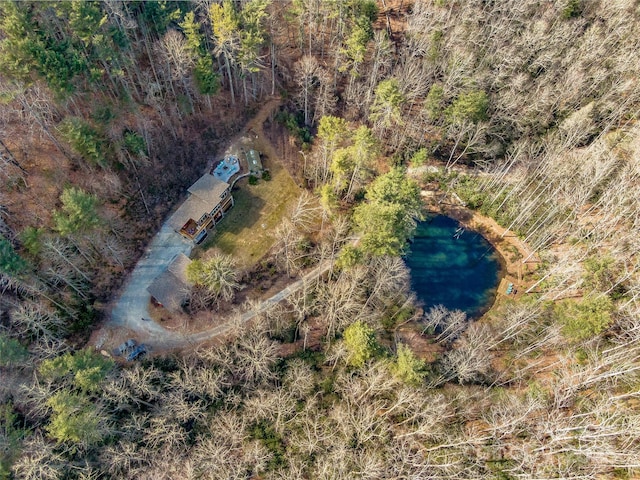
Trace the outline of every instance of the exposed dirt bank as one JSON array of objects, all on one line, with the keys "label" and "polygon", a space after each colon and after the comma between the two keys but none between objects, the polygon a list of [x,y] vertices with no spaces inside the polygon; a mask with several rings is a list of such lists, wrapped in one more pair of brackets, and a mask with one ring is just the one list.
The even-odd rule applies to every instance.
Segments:
[{"label": "exposed dirt bank", "polygon": [[505,275],[498,288],[498,299],[505,294],[506,288],[509,283],[513,283],[515,293],[508,296],[512,298],[522,295],[528,286],[532,284],[531,274],[538,268],[539,258],[529,247],[518,238],[516,234],[498,224],[494,219],[484,216],[479,213],[464,206],[455,197],[448,202],[436,202],[436,192],[423,189],[422,194],[426,201],[429,212],[444,214],[457,220],[467,229],[477,231],[487,239],[500,254]]}]

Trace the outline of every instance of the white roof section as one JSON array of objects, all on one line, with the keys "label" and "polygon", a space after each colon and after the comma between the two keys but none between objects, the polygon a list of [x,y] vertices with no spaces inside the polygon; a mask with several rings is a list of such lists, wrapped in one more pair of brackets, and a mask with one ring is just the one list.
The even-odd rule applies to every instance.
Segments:
[{"label": "white roof section", "polygon": [[246,156],[249,167],[249,170],[253,173],[262,173],[263,167],[260,157],[259,153],[253,149],[252,149],[247,152]]}]

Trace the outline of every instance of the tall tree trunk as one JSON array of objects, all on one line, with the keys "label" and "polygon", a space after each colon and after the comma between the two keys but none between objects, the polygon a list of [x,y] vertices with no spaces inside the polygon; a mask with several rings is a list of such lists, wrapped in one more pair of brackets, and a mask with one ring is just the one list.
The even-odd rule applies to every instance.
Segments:
[{"label": "tall tree trunk", "polygon": [[232,75],[230,62],[227,54],[223,54],[225,62],[225,66],[227,73],[227,74],[229,81],[229,86],[231,95],[232,105],[235,105],[235,94]]}]

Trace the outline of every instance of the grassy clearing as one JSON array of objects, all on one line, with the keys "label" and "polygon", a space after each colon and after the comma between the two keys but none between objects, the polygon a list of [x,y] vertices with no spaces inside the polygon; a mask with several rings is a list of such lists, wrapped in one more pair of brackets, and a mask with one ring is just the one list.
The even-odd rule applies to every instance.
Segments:
[{"label": "grassy clearing", "polygon": [[268,252],[275,240],[274,231],[286,214],[289,208],[302,192],[282,166],[268,159],[266,167],[270,169],[272,179],[268,181],[260,180],[257,185],[249,185],[247,178],[240,180],[234,188],[233,194],[235,201],[235,205],[216,229],[201,246],[203,251],[213,248],[219,248],[222,252],[233,255],[241,266],[250,266],[254,264]]}]

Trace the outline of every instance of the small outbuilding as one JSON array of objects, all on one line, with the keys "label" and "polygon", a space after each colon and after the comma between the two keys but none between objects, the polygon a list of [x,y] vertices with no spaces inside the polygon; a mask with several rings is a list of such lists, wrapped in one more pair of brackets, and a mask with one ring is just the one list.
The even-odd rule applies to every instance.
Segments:
[{"label": "small outbuilding", "polygon": [[187,268],[191,261],[186,255],[180,252],[176,257],[169,265],[165,271],[157,277],[147,289],[156,303],[168,310],[175,313],[180,312],[183,304],[187,300],[190,291],[193,284],[187,279]]},{"label": "small outbuilding", "polygon": [[259,152],[253,149],[251,149],[246,152],[246,156],[249,172],[253,175],[258,176],[262,175],[263,170],[263,166],[261,160]]}]

